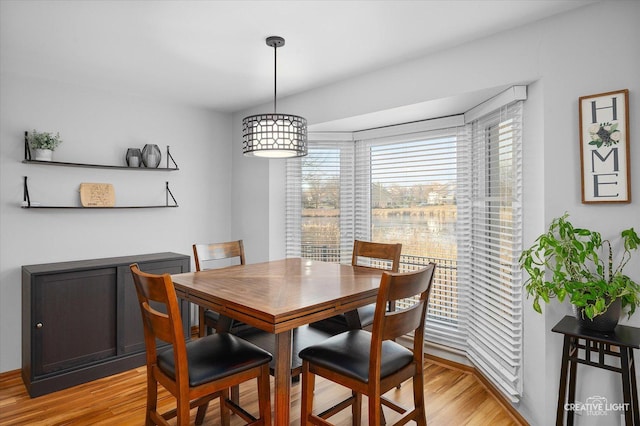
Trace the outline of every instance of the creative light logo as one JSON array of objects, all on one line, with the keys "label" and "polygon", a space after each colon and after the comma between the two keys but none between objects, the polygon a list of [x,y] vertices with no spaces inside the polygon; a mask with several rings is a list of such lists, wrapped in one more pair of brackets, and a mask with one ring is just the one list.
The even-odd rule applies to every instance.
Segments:
[{"label": "creative light logo", "polygon": [[629,403],[609,403],[606,397],[600,396],[592,396],[587,398],[584,403],[577,401],[573,403],[566,403],[563,408],[567,411],[571,411],[591,416],[606,416],[613,412],[626,412],[629,408]]}]

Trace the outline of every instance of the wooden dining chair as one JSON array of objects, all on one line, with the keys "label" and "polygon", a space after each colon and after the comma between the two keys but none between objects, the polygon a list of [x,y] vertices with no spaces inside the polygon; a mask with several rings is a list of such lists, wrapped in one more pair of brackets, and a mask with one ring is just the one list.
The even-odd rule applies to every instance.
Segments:
[{"label": "wooden dining chair", "polygon": [[[352,255],[352,265],[367,268],[387,270],[393,272],[398,272],[399,268],[402,244],[398,243],[383,243],[355,240]],[[336,315],[327,319],[312,323],[312,327],[324,330],[334,334],[352,329],[370,329],[373,322],[373,318],[376,304],[373,304],[358,308],[354,311],[343,314]],[[389,303],[389,310],[395,309],[395,302]]]},{"label": "wooden dining chair", "polygon": [[[136,263],[130,266],[135,285],[142,317],[146,350],[147,380],[146,425],[169,425],[167,420],[177,417],[177,425],[182,426],[189,424],[190,410],[198,406],[195,423],[202,424],[209,401],[216,398],[220,399],[221,423],[228,426],[230,419],[230,411],[238,415],[250,425],[271,425],[269,363],[272,358],[270,353],[229,333],[218,333],[186,342],[184,334],[175,290],[169,274],[156,275],[142,272]],[[229,388],[257,378],[259,418],[255,417],[229,399]],[[176,398],[176,408],[166,413],[158,413],[158,382]],[[158,341],[166,342],[170,347],[159,350],[156,346]]]},{"label": "wooden dining chair", "polygon": [[[245,258],[243,240],[204,244],[193,244],[193,251],[196,271],[211,269],[220,267],[221,265],[226,266],[230,265],[229,261],[223,264],[223,261],[230,259],[241,265],[245,265]],[[199,306],[198,310],[199,314],[199,336],[202,337],[213,332],[216,328],[220,317],[218,312]]]},{"label": "wooden dining chair", "polygon": [[[368,396],[368,425],[378,426],[384,423],[382,405],[404,415],[396,424],[404,424],[412,419],[419,425],[426,425],[423,379],[423,344],[426,312],[435,265],[431,262],[427,267],[418,271],[405,273],[383,272],[378,293],[372,331],[362,330],[350,330],[330,338],[322,343],[305,348],[299,355],[302,360],[301,424],[329,424],[326,419],[348,407],[352,407],[353,425],[360,425],[362,394]],[[315,381],[317,375],[351,389],[352,396],[317,415],[313,413],[313,400]],[[412,379],[414,407],[409,411],[382,395],[408,379]],[[410,298],[417,300],[413,305],[391,312],[387,310],[388,302]],[[413,332],[413,346],[409,349],[397,343],[394,339]]]}]

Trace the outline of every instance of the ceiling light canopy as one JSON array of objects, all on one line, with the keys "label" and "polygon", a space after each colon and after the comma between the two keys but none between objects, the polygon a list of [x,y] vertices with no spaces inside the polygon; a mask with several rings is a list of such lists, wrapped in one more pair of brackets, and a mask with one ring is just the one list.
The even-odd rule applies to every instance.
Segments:
[{"label": "ceiling light canopy", "polygon": [[307,123],[305,118],[296,115],[276,113],[277,101],[277,48],[283,46],[285,42],[284,38],[277,36],[270,36],[266,40],[267,45],[274,48],[274,105],[273,112],[248,116],[243,119],[243,155],[248,156],[256,156],[270,158],[276,158],[299,157],[307,155]]}]

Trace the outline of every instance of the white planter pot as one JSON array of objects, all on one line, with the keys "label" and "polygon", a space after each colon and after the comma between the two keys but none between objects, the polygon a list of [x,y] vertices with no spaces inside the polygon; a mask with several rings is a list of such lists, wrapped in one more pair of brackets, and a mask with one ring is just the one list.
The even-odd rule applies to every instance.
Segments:
[{"label": "white planter pot", "polygon": [[40,161],[52,161],[52,157],[53,151],[49,149],[35,149],[35,160]]}]

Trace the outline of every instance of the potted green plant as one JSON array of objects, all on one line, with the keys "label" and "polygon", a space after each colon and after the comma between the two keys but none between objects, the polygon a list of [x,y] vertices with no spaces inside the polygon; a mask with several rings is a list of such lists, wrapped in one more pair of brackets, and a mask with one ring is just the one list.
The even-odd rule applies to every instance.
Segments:
[{"label": "potted green plant", "polygon": [[52,153],[62,142],[59,133],[54,134],[47,132],[37,132],[35,129],[28,137],[29,147],[35,151],[35,160],[42,161],[51,161],[52,157]]},{"label": "potted green plant", "polygon": [[574,311],[585,326],[601,330],[612,330],[617,324],[622,312],[626,312],[630,318],[640,304],[640,285],[628,276],[623,274],[623,270],[631,258],[633,250],[637,250],[640,243],[640,238],[632,227],[621,232],[623,251],[615,263],[611,241],[602,238],[599,232],[573,226],[568,219],[567,213],[551,222],[547,232],[539,236],[531,247],[523,251],[519,259],[520,265],[529,275],[524,285],[529,296],[533,296],[533,308],[541,314],[540,299],[547,303],[554,297],[561,302],[567,297],[574,306]]}]

